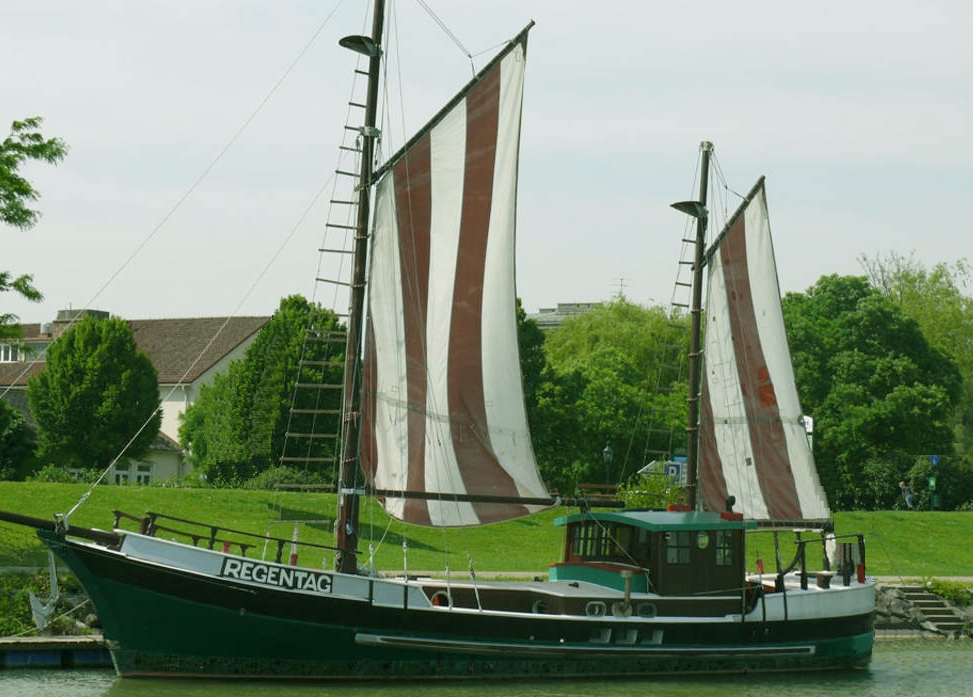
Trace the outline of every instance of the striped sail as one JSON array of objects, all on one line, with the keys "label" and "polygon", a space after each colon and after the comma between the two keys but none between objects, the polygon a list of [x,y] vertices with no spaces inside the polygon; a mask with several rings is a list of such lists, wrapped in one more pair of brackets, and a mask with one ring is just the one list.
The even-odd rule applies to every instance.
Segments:
[{"label": "striped sail", "polygon": [[537,468],[527,426],[517,340],[514,262],[518,154],[526,45],[524,35],[495,59],[466,89],[388,164],[377,187],[369,285],[369,322],[366,335],[361,464],[371,486],[378,490],[434,494],[432,501],[386,495],[383,503],[391,515],[404,521],[437,526],[461,526],[510,519],[539,509],[519,502],[459,502],[454,496],[549,497]]},{"label": "striped sail", "polygon": [[708,254],[708,290],[704,347],[705,366],[701,391],[699,445],[699,494],[704,509],[724,511],[728,496],[735,496],[734,510],[759,521],[822,521],[830,518],[829,507],[815,467],[802,416],[784,325],[764,187],[762,177]]}]

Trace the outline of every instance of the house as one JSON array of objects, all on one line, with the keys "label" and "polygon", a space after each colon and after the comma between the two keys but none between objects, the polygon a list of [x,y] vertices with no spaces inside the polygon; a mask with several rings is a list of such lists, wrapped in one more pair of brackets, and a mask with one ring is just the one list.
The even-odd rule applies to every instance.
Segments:
[{"label": "house", "polygon": [[[142,459],[112,473],[111,479],[117,483],[148,483],[153,480],[180,477],[189,472],[178,439],[179,417],[198,396],[202,386],[212,382],[215,375],[226,371],[231,361],[239,359],[271,317],[210,317],[196,318],[129,320],[137,346],[146,353],[158,372],[162,419],[159,435],[150,450]],[[11,405],[23,412],[32,428],[37,428],[28,409],[26,390],[28,378],[42,371],[47,347],[70,325],[87,314],[106,319],[110,313],[91,310],[61,310],[53,323],[22,324],[23,338],[19,343],[0,344],[0,396]]]},{"label": "house", "polygon": [[597,302],[595,303],[558,303],[557,308],[542,308],[536,313],[527,314],[527,318],[536,322],[539,328],[545,331],[558,328],[565,319],[576,317],[603,305],[604,303]]}]

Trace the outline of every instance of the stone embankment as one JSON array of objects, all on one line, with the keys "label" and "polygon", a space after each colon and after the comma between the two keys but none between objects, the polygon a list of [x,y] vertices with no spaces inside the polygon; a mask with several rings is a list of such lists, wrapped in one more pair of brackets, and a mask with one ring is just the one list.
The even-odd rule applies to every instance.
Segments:
[{"label": "stone embankment", "polygon": [[960,607],[930,592],[922,584],[896,583],[883,583],[878,586],[875,628],[877,636],[883,638],[909,638],[921,636],[961,639],[970,638],[973,627],[973,607]]}]

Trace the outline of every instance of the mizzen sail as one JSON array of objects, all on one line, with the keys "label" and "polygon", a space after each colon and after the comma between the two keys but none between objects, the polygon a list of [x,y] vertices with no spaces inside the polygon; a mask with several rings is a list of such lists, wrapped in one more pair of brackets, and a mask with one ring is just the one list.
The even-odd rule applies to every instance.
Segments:
[{"label": "mizzen sail", "polygon": [[[516,501],[500,503],[467,500],[480,495],[511,499],[549,497],[539,475],[527,427],[517,340],[514,262],[517,173],[526,42],[526,32],[515,40],[385,167],[377,187],[369,287],[369,321],[366,339],[361,460],[369,485],[380,491],[403,492],[403,497],[385,494],[385,506],[391,515],[409,522],[440,526],[470,525],[522,516],[539,508]],[[407,497],[423,491],[433,499]]]},{"label": "mizzen sail", "polygon": [[762,177],[708,253],[708,290],[704,347],[705,367],[701,392],[699,447],[699,493],[704,509],[722,512],[730,495],[736,498],[734,509],[749,518],[767,521],[822,521],[831,518],[826,497],[818,477],[804,426],[784,325],[764,185]]}]

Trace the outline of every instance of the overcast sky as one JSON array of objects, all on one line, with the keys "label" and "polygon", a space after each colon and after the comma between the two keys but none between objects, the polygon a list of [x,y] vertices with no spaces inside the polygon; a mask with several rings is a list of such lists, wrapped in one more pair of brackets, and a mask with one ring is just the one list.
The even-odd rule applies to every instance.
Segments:
[{"label": "overcast sky", "polygon": [[[675,279],[685,219],[669,203],[693,197],[699,141],[712,140],[729,189],[742,193],[765,174],[782,289],[803,291],[824,274],[861,274],[860,255],[913,254],[926,266],[970,255],[970,231],[960,215],[973,187],[973,45],[968,2],[708,2],[492,0],[479,12],[473,2],[425,0],[467,51],[477,55],[511,37],[531,19],[537,22],[529,41],[519,187],[518,290],[528,313],[563,302],[605,301],[620,292],[640,304],[668,304]],[[0,269],[33,275],[46,300],[35,305],[4,293],[0,307],[27,322],[50,321],[60,308],[94,307],[131,319],[271,313],[288,293],[311,295],[356,56],[336,46],[340,35],[368,32],[364,0],[11,0],[0,13],[0,138],[12,120],[41,115],[44,135],[65,139],[71,152],[60,166],[31,165],[24,172],[40,192],[41,222],[30,231],[0,230]],[[391,73],[403,79],[391,96],[398,115],[385,135],[389,150],[436,111],[471,75],[470,60],[413,0],[397,0]],[[304,211],[321,190],[324,200]]]}]

